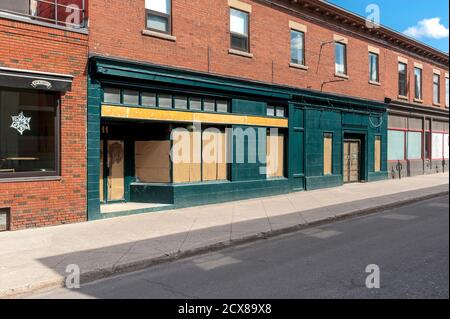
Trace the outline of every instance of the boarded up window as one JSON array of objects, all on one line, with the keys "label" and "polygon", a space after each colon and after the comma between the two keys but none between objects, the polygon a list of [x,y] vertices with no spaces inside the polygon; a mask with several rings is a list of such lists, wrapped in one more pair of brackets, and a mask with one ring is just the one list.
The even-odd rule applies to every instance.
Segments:
[{"label": "boarded up window", "polygon": [[179,183],[196,182],[201,181],[201,134],[197,132],[196,133],[181,130],[176,133],[177,134],[176,141],[174,141],[173,168],[173,183]]},{"label": "boarded up window", "polygon": [[328,175],[332,174],[332,151],[333,137],[331,133],[325,133],[324,136],[324,175]]},{"label": "boarded up window", "polygon": [[161,182],[170,182],[170,141],[135,141],[135,154],[136,176],[139,181],[144,183]]},{"label": "boarded up window", "polygon": [[225,133],[215,128],[209,128],[203,132],[202,139],[202,177],[203,181],[226,180],[227,178],[226,147],[226,137]]},{"label": "boarded up window", "polygon": [[374,171],[377,172],[381,171],[381,136],[377,136],[375,137],[374,156]]},{"label": "boarded up window", "polygon": [[279,134],[277,135],[267,135],[266,141],[267,163],[267,178],[284,177],[284,134]]},{"label": "boarded up window", "polygon": [[423,128],[423,120],[419,118],[408,118],[408,128],[411,130],[422,130]]},{"label": "boarded up window", "polygon": [[100,199],[101,203],[105,201],[104,196],[104,153],[103,140],[101,140],[100,145],[100,166],[99,183]]}]

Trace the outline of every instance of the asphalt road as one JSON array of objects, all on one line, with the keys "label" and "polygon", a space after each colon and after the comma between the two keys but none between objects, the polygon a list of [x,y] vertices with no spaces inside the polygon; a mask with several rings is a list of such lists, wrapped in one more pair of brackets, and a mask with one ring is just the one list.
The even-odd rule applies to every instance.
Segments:
[{"label": "asphalt road", "polygon": [[[242,246],[161,265],[144,270],[88,284],[77,290],[60,289],[34,296],[34,298],[313,298],[449,298],[449,200],[447,196],[372,215],[334,223],[283,236],[255,242]],[[376,264],[380,270],[380,289],[368,289],[365,284],[368,274],[365,267],[370,264]]]}]

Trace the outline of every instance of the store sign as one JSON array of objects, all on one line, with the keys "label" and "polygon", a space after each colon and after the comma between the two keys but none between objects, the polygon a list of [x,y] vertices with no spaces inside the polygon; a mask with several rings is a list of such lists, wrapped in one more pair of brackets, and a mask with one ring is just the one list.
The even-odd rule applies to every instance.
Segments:
[{"label": "store sign", "polygon": [[31,85],[34,89],[35,88],[43,87],[47,89],[51,89],[52,88],[52,84],[50,82],[43,80],[36,80],[31,83]]},{"label": "store sign", "polygon": [[19,135],[23,135],[24,131],[29,130],[31,130],[30,125],[31,117],[25,117],[22,111],[19,115],[15,116],[11,116],[12,120],[12,123],[10,127],[16,130],[21,134]]}]

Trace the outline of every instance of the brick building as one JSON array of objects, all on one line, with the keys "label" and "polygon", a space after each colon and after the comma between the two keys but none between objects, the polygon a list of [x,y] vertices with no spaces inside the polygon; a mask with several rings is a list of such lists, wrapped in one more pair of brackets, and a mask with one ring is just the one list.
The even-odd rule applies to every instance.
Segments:
[{"label": "brick building", "polygon": [[[146,0],[124,1],[95,0],[77,3],[85,23],[89,11],[89,30],[59,21],[55,17],[70,18],[61,11],[40,8],[45,22],[38,20],[39,4],[32,0],[33,22],[21,22],[25,27],[38,28],[45,35],[56,33],[65,39],[65,45],[75,45],[56,55],[63,61],[41,64],[51,72],[75,75],[71,90],[61,96],[61,110],[79,111],[76,116],[61,117],[63,134],[65,120],[69,129],[77,131],[61,137],[61,145],[75,145],[66,162],[62,146],[61,174],[55,181],[14,183],[10,180],[0,178],[0,188],[4,180],[9,195],[0,194],[0,208],[4,206],[11,212],[12,226],[17,228],[43,224],[35,220],[44,219],[50,224],[64,221],[88,219],[97,219],[127,214],[342,185],[349,182],[367,182],[446,170],[448,166],[448,55],[382,26],[368,25],[365,19],[325,1],[313,0]],[[36,208],[13,208],[26,203],[13,196],[39,197],[35,190],[49,187],[60,202],[53,201],[48,209],[36,198]],[[33,70],[33,63],[28,67],[23,55],[34,55],[30,49],[19,50],[27,42],[19,41],[8,53],[0,55],[5,68],[19,59],[23,69]],[[70,201],[57,194],[66,181],[73,187]],[[24,185],[34,189],[28,196],[10,190]],[[18,29],[17,16],[0,20]],[[87,40],[89,58],[87,70],[84,63]],[[87,93],[82,90],[86,74]],[[82,120],[85,103],[87,122]],[[51,27],[47,26],[52,19],[58,21]],[[41,46],[47,52],[60,52]],[[177,148],[180,141],[188,143]]]},{"label": "brick building", "polygon": [[[441,141],[441,158],[433,164],[443,165],[448,137],[448,111],[445,106],[446,93],[444,77],[448,77],[448,55],[384,27],[368,28],[365,19],[323,1],[231,0],[210,1],[140,0],[133,4],[98,0],[91,3],[89,92],[88,151],[88,214],[91,219],[123,214],[123,202],[146,203],[130,212],[145,211],[258,196],[341,185],[347,182],[368,182],[398,176],[396,169],[401,167],[400,174],[412,174],[408,152],[414,155],[405,145],[418,142],[416,133]],[[196,136],[201,149],[208,146],[208,128],[216,129],[217,148],[229,157],[227,163],[198,161],[192,160]],[[189,163],[175,163],[172,157],[173,130],[180,127],[186,128],[185,136],[191,143]],[[236,157],[239,146],[235,133],[240,130],[255,131],[243,145],[244,162],[237,164]],[[412,93],[414,66],[422,68],[422,95],[415,101]],[[433,72],[441,75],[438,94],[441,102],[433,105]],[[400,131],[403,135],[405,158],[397,159],[397,147]],[[249,162],[255,154],[249,143],[257,144],[258,158],[265,157],[266,161]],[[418,159],[414,158],[415,167],[422,163],[423,173],[428,162],[424,153]],[[398,69],[407,61],[406,79]],[[202,121],[201,127],[195,131],[192,121]],[[425,138],[421,138],[419,148],[425,153]],[[396,121],[404,121],[407,127],[395,127]],[[388,146],[388,133],[394,143]]]},{"label": "brick building", "polygon": [[86,23],[82,1],[70,1],[79,4],[80,11],[71,11],[73,15],[69,20],[64,6],[68,1],[59,1],[58,6],[42,1],[1,0],[0,5],[0,230],[8,229],[12,230],[82,221],[86,220],[86,73],[88,49]]}]

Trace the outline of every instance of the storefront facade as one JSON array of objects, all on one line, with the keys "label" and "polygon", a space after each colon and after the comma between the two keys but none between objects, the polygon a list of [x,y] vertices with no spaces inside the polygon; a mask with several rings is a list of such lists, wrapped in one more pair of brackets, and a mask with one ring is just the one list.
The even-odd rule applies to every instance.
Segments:
[{"label": "storefront facade", "polygon": [[[387,178],[386,158],[387,154],[387,119],[386,106],[380,103],[267,84],[155,65],[94,56],[90,62],[88,94],[88,219],[97,219],[126,214],[219,202],[341,185],[345,182],[366,182]],[[143,208],[116,210],[110,208],[124,203],[148,204]],[[187,155],[185,148],[179,148],[176,143],[184,138],[190,142]],[[186,155],[188,160],[178,162],[174,154]],[[207,152],[215,157],[211,162],[204,159]]]},{"label": "storefront facade", "polygon": [[81,23],[76,30],[60,21],[52,20],[45,14],[46,10],[29,11],[30,1],[7,1],[0,4],[0,231],[13,230],[86,221],[86,78],[85,73],[88,49],[87,31]]}]

